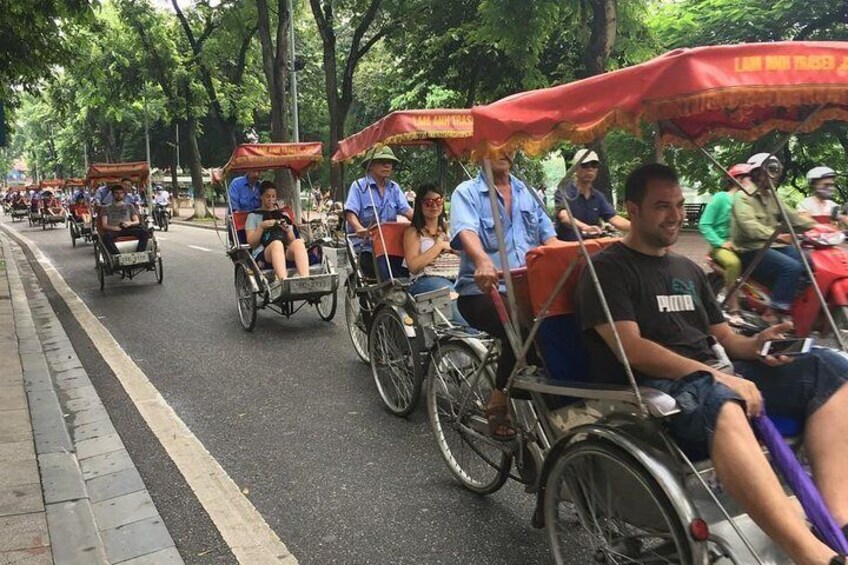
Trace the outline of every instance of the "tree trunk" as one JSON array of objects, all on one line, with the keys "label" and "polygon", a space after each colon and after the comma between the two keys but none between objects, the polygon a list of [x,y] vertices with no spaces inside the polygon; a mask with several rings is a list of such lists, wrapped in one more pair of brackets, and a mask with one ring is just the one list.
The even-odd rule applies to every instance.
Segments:
[{"label": "tree trunk", "polygon": [[[337,61],[337,36],[334,28],[335,18],[333,11],[333,1],[310,0],[311,9],[322,40],[326,95],[330,120],[330,155],[334,154],[340,140],[344,138],[344,126],[353,96],[353,76],[359,61],[385,34],[385,29],[380,29],[363,43],[364,36],[381,7],[381,0],[371,0],[367,9],[353,32],[351,44],[344,66],[340,91]],[[331,189],[335,200],[344,200],[345,190],[343,183],[344,168],[342,164],[331,163],[330,174]]]},{"label": "tree trunk", "polygon": [[[344,185],[344,163],[340,162],[330,162],[330,185],[333,196],[333,200],[338,201],[345,202],[346,198],[346,188]],[[329,143],[331,148],[337,148],[340,140],[343,139],[343,118],[340,123],[337,118],[331,112],[330,121],[330,132]],[[335,149],[331,149],[331,156],[335,151]]]},{"label": "tree trunk", "polygon": [[[286,142],[291,140],[288,130],[286,108],[286,96],[287,86],[286,73],[288,50],[287,32],[290,20],[286,0],[277,0],[277,11],[278,17],[274,40],[271,36],[271,20],[267,0],[257,0],[257,27],[262,48],[263,70],[268,88],[271,106],[270,124],[271,128],[270,134],[272,142]],[[278,192],[283,201],[293,205],[299,197],[295,192],[295,186],[287,170],[276,169],[274,173]]]},{"label": "tree trunk", "polygon": [[[172,0],[172,5],[194,55],[193,64],[197,69],[201,83],[206,91],[212,106],[213,112],[223,131],[226,139],[230,142],[230,151],[236,147],[235,121],[230,117],[226,115],[221,105],[209,68],[203,61],[202,52],[204,43],[218,25],[211,20],[207,20],[205,28],[199,37],[196,37],[177,0]],[[240,82],[235,86],[241,86]]]},{"label": "tree trunk", "polygon": [[[606,73],[609,58],[616,40],[617,30],[617,9],[616,0],[591,0],[590,4],[592,12],[591,33],[588,45],[582,57],[586,77]],[[597,149],[601,165],[594,186],[599,190],[612,202],[612,188],[610,173],[606,158],[605,144],[602,140]]]},{"label": "tree trunk", "polygon": [[210,216],[206,201],[200,152],[197,140],[197,120],[193,117],[189,117],[186,121],[187,130],[188,152],[189,167],[191,176],[194,195],[194,219],[200,219]]}]

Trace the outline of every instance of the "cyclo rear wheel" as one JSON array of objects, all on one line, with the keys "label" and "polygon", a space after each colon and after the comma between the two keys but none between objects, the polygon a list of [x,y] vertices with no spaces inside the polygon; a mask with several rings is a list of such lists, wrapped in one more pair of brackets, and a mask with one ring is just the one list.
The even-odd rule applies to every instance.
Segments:
[{"label": "cyclo rear wheel", "polygon": [[[685,529],[668,498],[655,480],[634,457],[619,447],[598,439],[586,439],[567,447],[558,457],[547,478],[544,502],[545,525],[549,543],[555,563],[573,562],[577,543],[588,551],[595,562],[620,563],[692,563],[692,549]],[[581,527],[582,533],[574,534]]]},{"label": "cyclo rear wheel", "polygon": [[369,363],[368,332],[361,306],[359,297],[355,291],[356,287],[356,277],[352,273],[347,279],[345,283],[345,316],[348,332],[355,351],[359,358],[365,363]]},{"label": "cyclo rear wheel", "polygon": [[246,331],[252,331],[255,327],[257,316],[257,305],[256,296],[253,290],[246,268],[242,264],[237,264],[235,271],[235,287],[239,317],[240,323]]},{"label": "cyclo rear wheel", "polygon": [[380,396],[388,410],[395,415],[402,417],[409,415],[417,406],[420,398],[423,378],[423,369],[419,360],[419,347],[413,339],[406,335],[403,321],[394,309],[385,306],[378,309],[371,324],[368,341],[371,371]]},{"label": "cyclo rear wheel", "polygon": [[318,313],[322,320],[330,322],[334,318],[337,307],[337,292],[335,291],[319,298],[315,305]]},{"label": "cyclo rear wheel", "polygon": [[441,454],[452,474],[466,489],[479,494],[490,494],[501,488],[508,478],[512,460],[511,453],[483,438],[475,430],[485,424],[485,409],[495,381],[492,367],[486,367],[475,377],[483,361],[478,352],[470,345],[460,340],[452,340],[437,345],[433,350],[427,382],[427,408],[429,420]]}]

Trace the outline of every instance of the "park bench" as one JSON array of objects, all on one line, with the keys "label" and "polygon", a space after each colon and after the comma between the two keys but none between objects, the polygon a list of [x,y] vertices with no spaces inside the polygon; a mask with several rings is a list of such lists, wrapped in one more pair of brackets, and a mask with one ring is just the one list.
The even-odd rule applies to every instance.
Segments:
[{"label": "park bench", "polygon": [[685,218],[684,227],[697,229],[699,221],[706,207],[706,203],[684,203],[684,208]]}]

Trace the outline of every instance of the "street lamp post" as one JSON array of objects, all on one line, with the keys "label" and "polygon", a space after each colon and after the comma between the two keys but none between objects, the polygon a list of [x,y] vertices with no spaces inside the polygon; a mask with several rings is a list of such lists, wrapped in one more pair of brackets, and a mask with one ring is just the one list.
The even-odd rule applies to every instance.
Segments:
[{"label": "street lamp post", "polygon": [[[295,66],[295,36],[294,23],[293,0],[287,0],[289,13],[290,29],[290,77],[292,108],[292,138],[295,143],[299,142],[299,125],[298,104],[297,81]],[[293,175],[295,194],[294,211],[296,219],[302,220],[302,210],[300,192],[300,181],[298,177]]]},{"label": "street lamp post", "polygon": [[177,173],[179,176],[180,170],[180,144],[179,125],[178,121],[175,125],[176,160],[176,165]]},{"label": "street lamp post", "polygon": [[[146,159],[148,171],[151,171],[150,145],[149,126],[147,102],[147,85],[145,84],[143,99],[144,111],[145,140],[146,154]],[[148,184],[145,191],[145,198],[148,209],[152,209],[151,202],[151,176],[148,172]]]}]

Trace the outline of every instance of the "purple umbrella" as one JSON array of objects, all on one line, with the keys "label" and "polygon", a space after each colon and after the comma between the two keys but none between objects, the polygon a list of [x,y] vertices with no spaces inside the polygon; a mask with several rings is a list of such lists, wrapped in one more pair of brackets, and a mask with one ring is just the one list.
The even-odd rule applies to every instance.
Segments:
[{"label": "purple umbrella", "polygon": [[842,531],[825,505],[823,499],[810,477],[800,464],[794,454],[778,431],[773,422],[763,413],[752,420],[754,429],[768,448],[775,466],[788,483],[800,502],[808,518],[824,541],[835,551],[841,554],[848,554],[848,543]]}]

